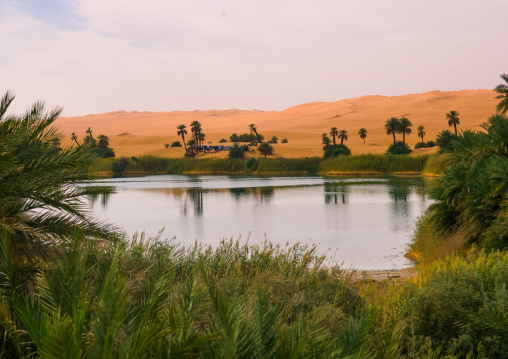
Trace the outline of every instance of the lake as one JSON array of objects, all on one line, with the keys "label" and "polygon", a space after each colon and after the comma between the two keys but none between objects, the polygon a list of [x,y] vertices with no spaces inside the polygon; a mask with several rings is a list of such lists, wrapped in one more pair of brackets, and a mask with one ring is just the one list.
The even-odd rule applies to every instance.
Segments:
[{"label": "lake", "polygon": [[162,238],[172,239],[185,245],[192,245],[197,241],[204,244],[218,245],[222,239],[239,239],[244,243],[247,239],[250,244],[260,244],[267,240],[281,245],[296,243],[318,245],[318,252],[326,255],[345,267],[360,269],[399,269],[413,266],[412,262],[404,257],[416,219],[432,202],[428,197],[429,180],[418,177],[327,178],[318,176],[300,177],[197,176],[173,175],[154,175],[141,177],[98,179],[92,185],[111,187],[111,193],[90,198],[90,206],[93,216],[121,227],[129,236],[143,231],[148,235],[155,235],[164,227]]}]

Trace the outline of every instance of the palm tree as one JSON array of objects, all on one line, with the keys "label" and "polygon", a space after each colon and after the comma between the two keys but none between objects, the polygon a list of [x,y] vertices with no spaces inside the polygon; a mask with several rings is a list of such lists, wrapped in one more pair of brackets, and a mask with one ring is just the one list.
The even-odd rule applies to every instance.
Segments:
[{"label": "palm tree", "polygon": [[178,126],[177,127],[178,130],[177,135],[180,136],[181,134],[185,149],[185,152],[187,152],[187,149],[184,135],[186,135],[187,134],[186,125],[182,124]]},{"label": "palm tree", "polygon": [[99,139],[98,144],[99,148],[107,148],[109,145],[109,137],[105,135],[101,134],[99,134],[98,139]]},{"label": "palm tree", "polygon": [[411,127],[413,126],[410,120],[405,117],[401,117],[399,120],[399,124],[400,128],[399,130],[403,135],[403,144],[405,144],[405,137],[406,133],[408,135],[412,133],[412,131]]},{"label": "palm tree", "polygon": [[255,134],[258,139],[259,144],[260,143],[262,142],[260,137],[257,131],[257,128],[255,124],[250,124],[249,127],[250,131]]},{"label": "palm tree", "polygon": [[197,147],[197,152],[199,152],[199,146],[200,144],[199,139],[199,135],[201,131],[201,125],[199,121],[194,121],[190,124],[191,128],[191,133],[193,133],[194,137]]},{"label": "palm tree", "polygon": [[71,136],[71,140],[75,142],[76,142],[77,146],[79,147],[80,145],[77,140],[78,136],[77,138],[77,135],[73,132]]},{"label": "palm tree", "polygon": [[47,151],[58,130],[52,125],[62,112],[62,108],[56,108],[46,113],[44,102],[36,102],[24,115],[3,117],[15,95],[8,91],[0,101],[0,232],[11,237],[11,246],[16,248],[16,255],[29,262],[38,258],[48,258],[53,254],[57,244],[78,231],[85,237],[110,238],[114,231],[104,224],[85,215],[88,208],[83,201],[84,197],[92,194],[105,193],[105,189],[89,186],[77,186],[73,184],[86,182],[89,178],[87,169],[97,158],[88,146],[69,147],[56,151]]},{"label": "palm tree", "polygon": [[91,127],[88,127],[88,129],[86,131],[87,134],[93,139]]},{"label": "palm tree", "polygon": [[419,126],[418,129],[418,137],[421,137],[422,141],[423,143],[424,141],[424,137],[426,133],[424,130],[424,126]]},{"label": "palm tree", "polygon": [[358,136],[359,134],[360,138],[364,140],[364,145],[365,143],[365,138],[367,137],[367,133],[368,133],[367,129],[363,128],[360,128],[359,133],[358,131]]},{"label": "palm tree", "polygon": [[499,95],[495,97],[501,100],[497,106],[497,111],[503,114],[504,114],[508,111],[508,74],[503,74],[499,76],[507,83],[507,84],[501,84],[497,86],[496,86],[495,90]]},{"label": "palm tree", "polygon": [[200,132],[198,136],[198,141],[199,139],[198,143],[202,144],[199,146],[202,146],[205,140],[206,135],[205,134]]},{"label": "palm tree", "polygon": [[336,142],[335,138],[338,134],[338,129],[336,127],[332,127],[330,133],[331,137],[332,135],[333,141],[334,146],[336,146]]},{"label": "palm tree", "polygon": [[343,146],[343,141],[348,139],[347,131],[343,129],[339,132],[338,136],[341,140],[341,146]]},{"label": "palm tree", "polygon": [[393,142],[395,146],[396,140],[395,134],[400,132],[400,123],[399,119],[395,117],[392,117],[386,121],[385,126],[386,131],[387,135],[393,134]]},{"label": "palm tree", "polygon": [[459,115],[458,111],[452,110],[450,112],[446,114],[446,119],[448,119],[448,123],[450,127],[451,126],[453,125],[455,129],[455,133],[456,137],[458,135],[457,130],[457,124],[460,124]]}]

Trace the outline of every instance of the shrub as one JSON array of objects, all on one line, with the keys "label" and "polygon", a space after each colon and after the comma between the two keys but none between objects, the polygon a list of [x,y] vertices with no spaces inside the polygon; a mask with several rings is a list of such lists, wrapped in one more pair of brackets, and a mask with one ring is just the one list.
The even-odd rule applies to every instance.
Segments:
[{"label": "shrub", "polygon": [[396,144],[391,144],[386,152],[386,154],[400,155],[403,155],[411,153],[412,151],[407,143],[403,143],[402,141],[398,141],[394,143]]},{"label": "shrub", "polygon": [[171,147],[182,147],[182,145],[180,141],[174,141],[173,143],[172,141]]},{"label": "shrub", "polygon": [[442,130],[444,131],[439,132],[436,138],[436,145],[440,147],[439,149],[439,153],[449,152],[453,151],[453,143],[457,136],[454,135],[451,131],[447,130]]},{"label": "shrub", "polygon": [[345,145],[338,145],[334,146],[330,146],[326,149],[323,157],[326,159],[327,158],[337,157],[343,155],[347,156],[351,154],[351,150]]},{"label": "shrub", "polygon": [[281,143],[288,143],[288,139],[286,138],[285,138],[281,140]]},{"label": "shrub", "polygon": [[272,146],[268,143],[266,142],[262,142],[258,147],[258,151],[265,156],[266,159],[267,155],[272,155],[274,150]]},{"label": "shrub", "polygon": [[218,142],[221,143],[225,143],[228,141],[224,138],[223,138]]},{"label": "shrub", "polygon": [[170,144],[169,143],[167,143],[163,145],[165,146],[163,147],[169,148]]},{"label": "shrub", "polygon": [[120,173],[124,172],[127,168],[129,163],[127,159],[123,157],[112,163],[112,167],[111,168],[114,173]]},{"label": "shrub", "polygon": [[414,149],[425,148],[427,147],[427,144],[424,142],[419,142],[415,144]]},{"label": "shrub", "polygon": [[427,147],[435,147],[435,145],[436,145],[434,141],[430,140],[426,143]]},{"label": "shrub", "polygon": [[267,142],[274,144],[276,144],[278,140],[278,137],[274,136]]},{"label": "shrub", "polygon": [[244,151],[244,146],[240,146],[236,143],[234,143],[234,144],[230,150],[229,151],[228,157],[232,159],[235,158],[243,158],[245,150]]},{"label": "shrub", "polygon": [[254,165],[256,163],[256,159],[254,157],[250,157],[246,162],[246,167],[247,169],[251,169]]},{"label": "shrub", "polygon": [[108,158],[115,157],[115,153],[113,149],[109,147],[105,147],[101,148],[102,147],[96,147],[98,148],[94,148],[93,151],[98,157],[103,158]]}]

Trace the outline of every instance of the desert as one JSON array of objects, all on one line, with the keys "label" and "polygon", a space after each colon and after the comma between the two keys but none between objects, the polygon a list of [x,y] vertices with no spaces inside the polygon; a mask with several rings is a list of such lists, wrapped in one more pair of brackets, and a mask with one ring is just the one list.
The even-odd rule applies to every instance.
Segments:
[{"label": "desert", "polygon": [[[132,156],[153,155],[163,157],[184,157],[184,148],[165,148],[164,144],[179,140],[176,127],[181,124],[189,125],[193,121],[200,121],[206,135],[205,144],[216,144],[222,137],[228,140],[232,133],[239,134],[249,132],[249,124],[255,123],[259,131],[267,139],[275,135],[280,139],[287,138],[288,144],[274,144],[274,156],[290,158],[322,156],[321,134],[335,127],[348,130],[348,139],[346,143],[354,154],[369,153],[384,153],[393,138],[387,135],[383,125],[388,118],[404,116],[413,122],[413,133],[406,139],[411,146],[420,141],[416,133],[416,127],[423,125],[426,132],[425,141],[434,139],[439,131],[449,128],[444,114],[454,109],[460,113],[460,129],[477,129],[493,112],[498,101],[495,97],[495,91],[482,89],[478,90],[445,91],[433,91],[420,94],[410,94],[390,97],[375,95],[329,102],[316,102],[298,105],[279,111],[240,110],[234,109],[224,110],[152,112],[144,111],[127,112],[122,110],[76,117],[60,117],[56,122],[64,143],[71,144],[70,135],[75,132],[80,142],[86,135],[85,131],[90,127],[95,135],[104,134],[110,137],[110,144],[118,156]],[[362,127],[366,128],[368,133],[365,143],[356,133]],[[413,155],[432,152],[437,149],[424,148],[413,151]],[[227,152],[204,155],[210,157],[227,157]]]}]

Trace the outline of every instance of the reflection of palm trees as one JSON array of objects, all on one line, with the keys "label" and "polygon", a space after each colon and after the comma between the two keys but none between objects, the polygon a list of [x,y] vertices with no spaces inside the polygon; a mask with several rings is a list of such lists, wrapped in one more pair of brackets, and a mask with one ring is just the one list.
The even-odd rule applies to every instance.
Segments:
[{"label": "reflection of palm trees", "polygon": [[248,196],[248,194],[246,188],[229,188],[230,192],[236,200],[239,200]]},{"label": "reflection of palm trees", "polygon": [[203,188],[199,187],[191,187],[186,190],[188,195],[193,202],[194,211],[195,215],[202,215],[203,213]]},{"label": "reflection of palm trees", "polygon": [[115,188],[113,187],[106,186],[102,186],[102,191],[105,191],[103,193],[97,194],[89,194],[88,197],[90,201],[92,208],[94,204],[100,199],[102,208],[106,208],[110,195],[111,194],[116,193]]},{"label": "reflection of palm trees", "polygon": [[345,204],[349,202],[350,187],[344,183],[330,183],[324,183],[325,201],[326,204],[336,204],[341,203]]},{"label": "reflection of palm trees", "polygon": [[274,192],[274,187],[269,186],[265,187],[243,188],[229,188],[230,193],[234,196],[236,200],[240,200],[240,199],[249,197],[250,196],[255,198],[259,198],[259,203],[269,202],[273,196]]},{"label": "reflection of palm trees", "polygon": [[408,178],[399,178],[393,177],[388,182],[388,192],[390,196],[394,202],[407,202],[412,189],[412,185]]}]

